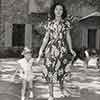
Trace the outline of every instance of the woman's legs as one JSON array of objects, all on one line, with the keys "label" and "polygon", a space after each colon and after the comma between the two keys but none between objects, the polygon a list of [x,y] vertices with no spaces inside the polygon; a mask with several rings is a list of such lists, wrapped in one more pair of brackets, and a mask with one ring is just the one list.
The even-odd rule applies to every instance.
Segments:
[{"label": "woman's legs", "polygon": [[21,100],[25,100],[25,95],[26,91],[27,81],[23,80],[22,85],[21,96]]},{"label": "woman's legs", "polygon": [[62,91],[62,94],[64,94],[63,91],[64,91],[64,87],[63,82],[61,79],[59,82],[61,93]]},{"label": "woman's legs", "polygon": [[47,100],[53,100],[54,99],[53,90],[53,80],[52,77],[49,83],[49,99]]},{"label": "woman's legs", "polygon": [[53,83],[49,83],[49,92],[50,96],[54,97],[53,96]]},{"label": "woman's legs", "polygon": [[64,80],[63,80],[59,82],[60,86],[60,89],[62,93],[64,96],[65,97],[69,97],[71,94],[69,90],[64,86]]}]

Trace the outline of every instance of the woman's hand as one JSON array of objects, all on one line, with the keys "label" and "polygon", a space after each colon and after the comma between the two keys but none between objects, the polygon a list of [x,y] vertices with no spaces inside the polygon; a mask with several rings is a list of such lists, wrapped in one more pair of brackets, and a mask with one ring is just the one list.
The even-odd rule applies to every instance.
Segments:
[{"label": "woman's hand", "polygon": [[43,56],[43,51],[40,50],[39,53],[39,55],[36,61],[38,63],[40,61],[42,54]]},{"label": "woman's hand", "polygon": [[37,64],[40,60],[40,56],[38,56],[38,58],[36,60]]},{"label": "woman's hand", "polygon": [[16,81],[15,80],[15,76],[13,75],[10,80],[12,82]]},{"label": "woman's hand", "polygon": [[74,57],[75,55],[76,57],[76,54],[74,50],[72,48],[70,51]]}]

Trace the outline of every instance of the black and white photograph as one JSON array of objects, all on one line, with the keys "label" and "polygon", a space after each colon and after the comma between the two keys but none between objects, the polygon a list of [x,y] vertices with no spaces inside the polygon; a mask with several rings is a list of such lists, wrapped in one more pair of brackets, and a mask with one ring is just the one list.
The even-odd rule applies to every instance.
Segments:
[{"label": "black and white photograph", "polygon": [[0,100],[100,100],[100,0],[0,0]]}]

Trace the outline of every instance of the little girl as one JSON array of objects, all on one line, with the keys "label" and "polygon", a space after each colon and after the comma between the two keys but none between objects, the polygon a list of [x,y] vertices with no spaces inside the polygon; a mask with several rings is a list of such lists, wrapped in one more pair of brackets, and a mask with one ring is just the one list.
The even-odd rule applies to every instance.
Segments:
[{"label": "little girl", "polygon": [[22,53],[22,55],[25,57],[17,61],[18,65],[16,72],[14,76],[15,78],[16,73],[19,71],[20,74],[18,75],[23,79],[22,82],[22,87],[21,96],[21,100],[25,100],[25,96],[27,85],[29,85],[30,93],[29,97],[32,98],[33,98],[32,85],[32,81],[33,77],[32,72],[32,67],[34,60],[32,57],[32,51],[27,47],[25,47]]}]

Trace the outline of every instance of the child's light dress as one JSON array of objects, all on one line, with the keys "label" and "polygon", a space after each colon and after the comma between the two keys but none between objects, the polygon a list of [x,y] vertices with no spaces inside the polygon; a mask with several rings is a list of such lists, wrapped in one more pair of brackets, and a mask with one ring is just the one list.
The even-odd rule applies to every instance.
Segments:
[{"label": "child's light dress", "polygon": [[32,72],[32,66],[34,59],[32,58],[28,61],[24,58],[21,59],[17,61],[20,66],[21,67],[19,76],[23,79],[27,81],[32,81],[33,77]]}]

